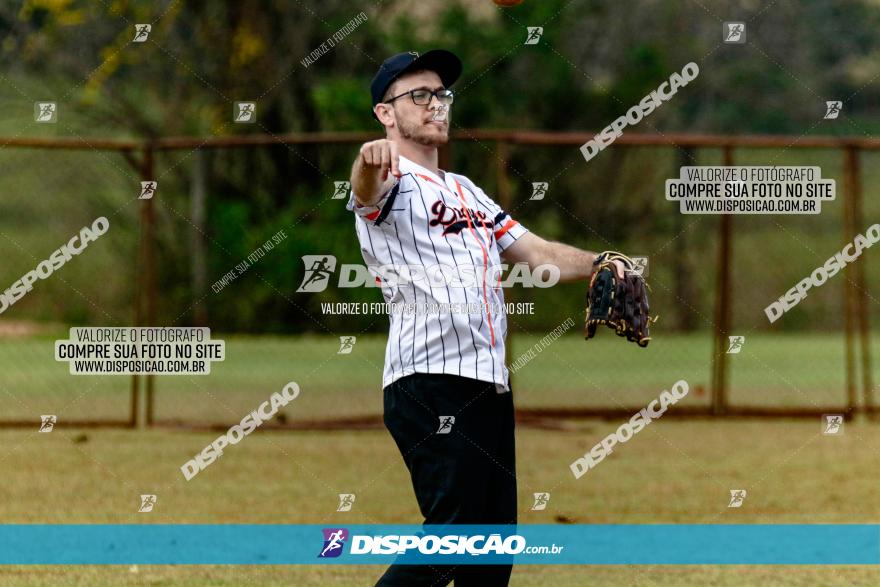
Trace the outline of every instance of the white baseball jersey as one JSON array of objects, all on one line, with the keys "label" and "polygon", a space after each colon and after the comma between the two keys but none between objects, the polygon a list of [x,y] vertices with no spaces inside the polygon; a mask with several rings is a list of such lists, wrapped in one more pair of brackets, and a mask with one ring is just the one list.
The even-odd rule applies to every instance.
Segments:
[{"label": "white baseball jersey", "polygon": [[375,206],[358,206],[352,192],[347,207],[356,213],[356,230],[364,260],[369,267],[388,265],[470,267],[490,278],[454,283],[424,279],[400,283],[376,277],[388,304],[447,308],[438,312],[389,312],[390,324],[383,378],[383,387],[404,376],[416,373],[452,374],[495,383],[509,391],[504,342],[507,327],[503,293],[498,283],[501,262],[499,254],[527,232],[467,177],[447,172],[442,177],[401,155],[399,165],[402,176]]}]

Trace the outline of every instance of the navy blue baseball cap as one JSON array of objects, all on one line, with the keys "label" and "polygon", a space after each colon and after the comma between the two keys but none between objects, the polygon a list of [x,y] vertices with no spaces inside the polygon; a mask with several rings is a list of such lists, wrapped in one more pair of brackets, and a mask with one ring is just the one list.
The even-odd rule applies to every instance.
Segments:
[{"label": "navy blue baseball cap", "polygon": [[[414,51],[399,53],[385,60],[371,82],[372,106],[381,103],[387,90],[394,81],[402,75],[411,71],[428,70],[436,72],[439,76],[444,86],[448,88],[458,79],[462,71],[462,62],[456,55],[449,51],[440,49],[433,49],[421,55]],[[378,119],[373,111],[374,118]]]}]

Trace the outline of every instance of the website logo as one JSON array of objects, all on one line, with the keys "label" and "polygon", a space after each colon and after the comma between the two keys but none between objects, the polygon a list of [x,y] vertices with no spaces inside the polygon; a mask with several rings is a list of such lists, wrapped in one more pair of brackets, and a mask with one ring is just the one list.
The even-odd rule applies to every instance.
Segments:
[{"label": "website logo", "polygon": [[137,42],[141,43],[146,41],[151,31],[151,24],[135,24],[135,35],[132,42]]},{"label": "website logo", "polygon": [[335,256],[329,255],[304,255],[302,258],[306,271],[302,283],[296,292],[319,292],[324,291],[329,283],[329,278],[335,270],[336,266],[336,260]]},{"label": "website logo", "polygon": [[842,414],[823,414],[823,421],[824,419],[822,434],[825,435],[839,435],[843,434],[844,418]]},{"label": "website logo", "polygon": [[527,38],[524,44],[527,45],[533,45],[537,44],[540,40],[543,33],[543,27],[527,27]]},{"label": "website logo", "polygon": [[550,494],[547,492],[542,492],[540,493],[534,493],[534,503],[531,510],[538,511],[545,510],[550,498]]},{"label": "website logo", "polygon": [[38,432],[44,433],[48,433],[52,431],[57,421],[57,415],[41,415],[41,424]]},{"label": "website logo", "polygon": [[35,121],[39,123],[57,123],[57,106],[55,102],[36,102],[34,106],[34,111]]},{"label": "website logo", "polygon": [[157,188],[157,182],[153,181],[141,181],[141,188],[142,190],[138,198],[139,199],[152,199],[153,195],[154,195]]},{"label": "website logo", "polygon": [[340,347],[337,354],[351,354],[356,343],[356,336],[341,336],[340,339]]},{"label": "website logo", "polygon": [[842,101],[826,101],[826,112],[823,119],[837,119],[842,109]]},{"label": "website logo", "polygon": [[730,500],[727,508],[738,508],[742,507],[748,491],[739,489],[730,489]]},{"label": "website logo", "polygon": [[334,181],[334,192],[331,199],[344,199],[348,197],[348,193],[351,188],[350,182],[346,181]]},{"label": "website logo", "polygon": [[342,512],[351,511],[356,498],[355,494],[339,494],[339,504],[337,508],[337,512]]},{"label": "website logo", "polygon": [[744,345],[745,340],[745,336],[729,336],[729,347],[726,354],[736,354],[740,353]]},{"label": "website logo", "polygon": [[324,536],[323,547],[317,558],[334,558],[338,557],[342,554],[344,545],[349,536],[349,531],[344,528],[331,528],[322,530]]},{"label": "website logo", "polygon": [[632,272],[647,279],[648,275],[648,257],[644,256],[633,256],[632,259],[633,263],[633,267]]},{"label": "website logo", "polygon": [[549,182],[532,182],[532,194],[529,200],[542,200],[545,196],[549,186]]},{"label": "website logo", "polygon": [[157,500],[157,496],[154,494],[144,494],[140,496],[141,500],[141,504],[138,510],[139,513],[147,513],[151,512],[156,504]]},{"label": "website logo", "polygon": [[455,423],[455,416],[439,416],[440,424],[436,434],[448,434],[451,432],[453,424]]},{"label": "website logo", "polygon": [[254,123],[256,120],[256,106],[255,102],[234,102],[234,123]]},{"label": "website logo", "polygon": [[746,23],[742,22],[724,22],[724,43],[733,44],[742,44],[746,42]]}]

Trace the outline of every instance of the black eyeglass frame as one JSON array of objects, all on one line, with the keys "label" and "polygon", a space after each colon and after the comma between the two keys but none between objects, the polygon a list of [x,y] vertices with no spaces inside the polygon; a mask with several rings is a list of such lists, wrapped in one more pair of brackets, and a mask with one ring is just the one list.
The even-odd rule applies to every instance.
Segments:
[{"label": "black eyeglass frame", "polygon": [[[430,90],[426,88],[417,88],[408,91],[382,102],[385,104],[389,104],[398,99],[407,95],[409,95],[415,105],[425,106],[430,104],[433,98],[435,98],[442,104],[451,105],[454,100],[454,91],[450,89],[444,88],[436,90]],[[416,92],[427,92],[429,97],[428,97],[427,101],[421,104],[417,102],[415,97],[413,94]],[[443,93],[450,98],[448,102],[444,102],[444,99],[439,95]]]}]

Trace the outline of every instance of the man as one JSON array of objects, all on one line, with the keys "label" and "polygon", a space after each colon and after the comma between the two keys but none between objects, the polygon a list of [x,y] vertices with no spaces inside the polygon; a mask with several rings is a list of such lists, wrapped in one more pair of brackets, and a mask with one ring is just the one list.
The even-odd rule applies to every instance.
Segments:
[{"label": "man", "polygon": [[[532,269],[545,263],[558,267],[561,281],[588,280],[596,254],[539,238],[514,220],[468,178],[438,168],[438,147],[447,143],[453,94],[449,89],[463,70],[459,58],[446,50],[432,50],[420,56],[414,52],[402,53],[385,60],[371,83],[373,115],[385,128],[386,138],[363,144],[353,164],[348,209],[356,213],[356,231],[367,266],[472,267],[481,279],[465,283],[440,283],[427,279],[397,280],[377,277],[386,302],[420,308],[448,304],[449,312],[391,312],[384,371],[384,420],[408,467],[418,503],[426,524],[516,524],[517,518],[513,401],[504,359],[506,327],[503,293],[496,280],[502,259],[508,263],[526,262]],[[511,565],[461,565],[456,567],[391,565],[378,585],[468,585],[508,585]],[[452,311],[469,305],[479,307],[479,313]]]}]

